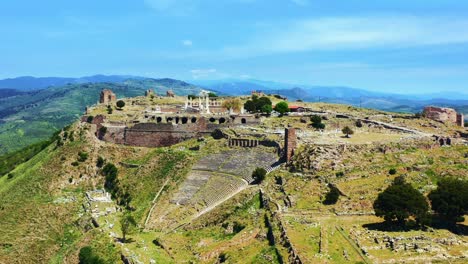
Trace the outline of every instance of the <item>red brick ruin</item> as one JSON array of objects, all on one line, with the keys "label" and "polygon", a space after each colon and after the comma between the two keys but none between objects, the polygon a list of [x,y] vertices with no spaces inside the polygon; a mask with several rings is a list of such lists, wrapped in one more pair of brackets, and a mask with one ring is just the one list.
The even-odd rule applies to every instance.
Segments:
[{"label": "red brick ruin", "polygon": [[103,89],[100,94],[100,98],[99,102],[102,104],[110,104],[112,102],[116,101],[116,96],[112,91],[108,89]]},{"label": "red brick ruin", "polygon": [[442,122],[447,123],[452,123],[462,127],[464,126],[464,118],[463,114],[459,113],[457,113],[454,109],[448,108],[435,107],[431,106],[428,106],[424,108],[423,115],[425,117],[433,120]]},{"label": "red brick ruin", "polygon": [[296,147],[297,142],[296,141],[296,130],[293,128],[286,128],[285,131],[285,147],[284,145],[285,152],[285,156],[286,162],[289,162],[294,153],[294,151]]}]

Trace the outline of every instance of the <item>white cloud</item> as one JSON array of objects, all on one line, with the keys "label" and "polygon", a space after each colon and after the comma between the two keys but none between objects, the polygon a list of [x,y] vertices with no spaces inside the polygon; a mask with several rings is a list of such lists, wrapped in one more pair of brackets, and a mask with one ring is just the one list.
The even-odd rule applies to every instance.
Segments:
[{"label": "white cloud", "polygon": [[210,77],[211,77],[214,75],[216,75],[217,71],[216,69],[193,69],[189,71],[191,73],[193,78],[196,79],[204,79]]},{"label": "white cloud", "polygon": [[284,53],[324,50],[345,50],[377,48],[397,48],[451,44],[468,43],[468,18],[424,17],[402,16],[381,16],[377,17],[338,17],[311,19],[278,23],[272,23],[268,26],[262,26],[262,32],[258,32],[251,38],[242,43],[235,45],[229,45],[208,51],[199,50],[188,55],[196,57],[242,58]]},{"label": "white cloud", "polygon": [[190,40],[183,40],[182,43],[184,46],[192,46],[193,44],[194,43]]}]

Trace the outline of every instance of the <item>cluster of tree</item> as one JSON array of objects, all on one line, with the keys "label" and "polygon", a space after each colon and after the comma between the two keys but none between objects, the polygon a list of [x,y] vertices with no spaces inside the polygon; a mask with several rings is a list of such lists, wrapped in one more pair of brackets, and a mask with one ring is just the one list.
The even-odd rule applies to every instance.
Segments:
[{"label": "cluster of tree", "polygon": [[275,105],[275,106],[274,110],[282,115],[288,112],[289,112],[289,107],[287,102],[283,101]]},{"label": "cluster of tree", "polygon": [[255,95],[253,95],[251,100],[246,101],[244,105],[245,110],[246,110],[252,113],[263,113],[270,114],[272,111],[272,104],[271,100],[267,97],[259,97]]},{"label": "cluster of tree", "polygon": [[120,224],[122,235],[122,241],[123,243],[127,242],[127,235],[129,235],[133,233],[135,231],[137,224],[136,220],[134,218],[129,211],[126,211],[120,220]]},{"label": "cluster of tree", "polygon": [[312,115],[310,118],[311,122],[312,122],[311,126],[316,129],[325,129],[325,125],[326,124],[322,123],[322,117],[318,115]]},{"label": "cluster of tree", "polygon": [[108,163],[102,168],[101,172],[105,177],[104,188],[111,194],[113,198],[117,200],[118,204],[127,208],[131,209],[129,205],[132,199],[130,195],[121,185],[118,179],[118,169],[113,163]]},{"label": "cluster of tree", "polygon": [[[395,223],[400,226],[406,225],[409,219],[413,219],[417,225],[425,225],[430,224],[429,203],[425,196],[404,180],[403,176],[398,176],[389,187],[379,194],[373,205],[376,215],[384,218],[385,222],[390,223]],[[453,224],[463,220],[463,215],[468,214],[468,182],[456,179],[447,178],[439,181],[437,189],[432,191],[428,196],[431,203],[432,210],[446,223]]]}]

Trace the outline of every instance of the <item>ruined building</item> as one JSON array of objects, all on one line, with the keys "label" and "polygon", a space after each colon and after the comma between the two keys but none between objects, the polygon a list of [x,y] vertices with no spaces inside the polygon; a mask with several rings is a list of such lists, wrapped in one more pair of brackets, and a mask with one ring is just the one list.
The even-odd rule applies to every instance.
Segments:
[{"label": "ruined building", "polygon": [[448,108],[435,107],[431,106],[428,106],[424,108],[423,115],[424,117],[437,121],[447,123],[452,123],[463,127],[464,125],[464,118],[463,114],[459,113],[457,113],[454,109]]},{"label": "ruined building", "polygon": [[102,104],[109,104],[116,101],[116,95],[111,91],[113,90],[105,89],[103,90],[102,90],[100,94],[100,98],[99,102]]},{"label": "ruined building", "polygon": [[153,89],[149,89],[145,91],[145,96],[148,97],[152,95],[154,96],[155,94]]},{"label": "ruined building", "polygon": [[169,97],[175,97],[175,93],[171,90],[169,90],[166,92],[166,96]]},{"label": "ruined building", "polygon": [[289,162],[294,154],[294,151],[297,145],[296,136],[296,132],[294,128],[286,128],[285,131],[285,144],[284,149],[285,151],[284,155],[285,155],[286,162]]}]

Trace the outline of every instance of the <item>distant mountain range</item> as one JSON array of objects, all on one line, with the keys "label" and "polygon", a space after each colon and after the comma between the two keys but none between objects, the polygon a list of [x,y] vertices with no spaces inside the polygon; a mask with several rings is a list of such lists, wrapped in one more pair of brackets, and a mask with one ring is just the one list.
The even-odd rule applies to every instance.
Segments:
[{"label": "distant mountain range", "polygon": [[288,84],[273,82],[265,82],[257,80],[226,80],[224,81],[199,81],[195,83],[215,91],[221,94],[234,95],[248,95],[253,90],[260,90],[268,94],[278,94],[286,97],[291,101],[299,100],[311,102],[315,102],[319,101],[323,102],[349,104],[368,108],[372,108],[389,111],[402,112],[420,112],[424,106],[429,105],[448,107],[452,107],[468,116],[468,94],[456,92],[451,92],[427,94],[400,94],[370,91],[362,89],[347,87],[325,86],[315,86]]},{"label": "distant mountain range", "polygon": [[107,82],[118,83],[130,79],[145,79],[145,78],[136,76],[124,75],[95,75],[91,76],[77,78],[51,77],[39,77],[39,78],[28,76],[19,77],[0,80],[0,89],[5,88],[14,89],[22,91],[30,91],[42,89],[50,87],[54,87],[61,86],[68,84],[77,84],[88,83]]}]

